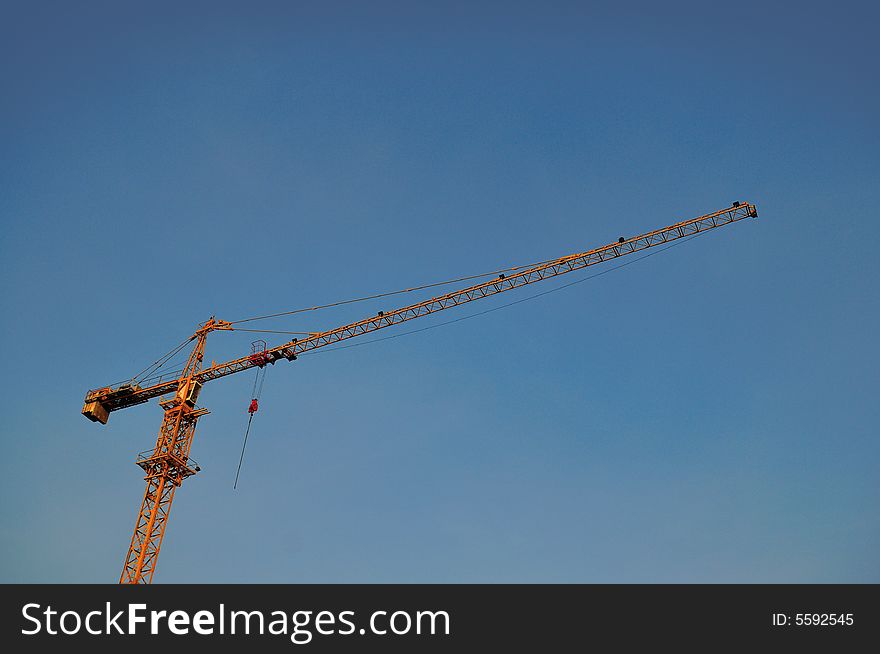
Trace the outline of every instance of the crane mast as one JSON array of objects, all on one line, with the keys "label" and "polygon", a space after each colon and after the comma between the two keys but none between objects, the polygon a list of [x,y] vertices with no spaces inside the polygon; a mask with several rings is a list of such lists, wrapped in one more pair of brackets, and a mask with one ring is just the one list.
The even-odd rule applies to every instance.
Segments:
[{"label": "crane mast", "polygon": [[160,403],[165,412],[154,449],[138,455],[136,462],[144,471],[147,484],[119,583],[151,583],[175,492],[183,480],[199,471],[199,466],[189,456],[197,420],[209,411],[195,405],[202,384],[195,378],[202,367],[207,334],[215,329],[229,329],[228,324],[211,317],[192,337],[195,345],[178,381],[178,392],[174,397]]},{"label": "crane mast", "polygon": [[733,223],[749,217],[758,217],[755,205],[745,202],[735,202],[730,207],[630,238],[620,238],[617,242],[543,262],[509,275],[502,274],[490,280],[386,312],[382,311],[358,321],[289,341],[277,347],[205,368],[203,362],[207,335],[213,331],[234,331],[234,323],[210,318],[189,339],[195,343],[181,374],[173,379],[161,380],[142,388],[137,383],[128,383],[115,387],[104,387],[87,392],[82,414],[90,420],[106,425],[110,412],[144,403],[153,398],[173,394],[159,402],[164,414],[154,449],[138,455],[136,462],[145,472],[146,488],[119,583],[151,583],[176,488],[187,478],[197,473],[201,468],[189,456],[197,421],[209,411],[196,405],[203,383],[232,374],[274,363],[281,359],[292,361],[300,354],[534,283]]}]

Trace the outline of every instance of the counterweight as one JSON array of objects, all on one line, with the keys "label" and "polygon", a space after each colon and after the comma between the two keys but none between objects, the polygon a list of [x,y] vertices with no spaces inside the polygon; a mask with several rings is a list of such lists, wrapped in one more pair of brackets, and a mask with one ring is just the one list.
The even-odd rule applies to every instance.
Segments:
[{"label": "counterweight", "polygon": [[757,215],[756,207],[751,203],[737,202],[724,209],[590,250],[560,257],[509,275],[501,274],[493,279],[390,311],[379,313],[355,322],[293,340],[267,350],[259,356],[251,355],[203,368],[204,349],[208,333],[219,330],[232,331],[235,324],[213,318],[200,326],[190,339],[195,344],[184,370],[177,378],[157,382],[142,388],[134,383],[96,389],[87,393],[82,413],[91,420],[106,424],[111,412],[144,403],[155,397],[174,394],[160,402],[165,413],[154,450],[138,456],[136,463],[146,472],[147,486],[119,583],[151,583],[175,490],[184,479],[198,472],[199,468],[189,456],[197,420],[208,411],[195,405],[203,383],[258,366],[262,367],[282,359],[293,361],[300,354],[491,296],[730,224]]}]

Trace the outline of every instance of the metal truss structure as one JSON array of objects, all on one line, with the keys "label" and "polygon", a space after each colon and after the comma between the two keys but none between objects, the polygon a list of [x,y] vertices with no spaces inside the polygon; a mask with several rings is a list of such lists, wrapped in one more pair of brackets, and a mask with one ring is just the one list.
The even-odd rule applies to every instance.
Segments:
[{"label": "metal truss structure", "polygon": [[381,312],[359,321],[290,341],[273,348],[262,348],[257,357],[253,354],[205,368],[202,366],[207,335],[212,331],[233,331],[233,323],[210,318],[189,338],[196,343],[182,372],[177,378],[157,382],[142,388],[135,382],[92,390],[87,393],[82,413],[90,420],[106,424],[111,412],[144,403],[156,397],[173,394],[170,398],[159,402],[165,412],[154,450],[138,455],[136,462],[145,472],[146,488],[119,583],[151,583],[176,488],[187,478],[199,471],[199,467],[189,456],[197,420],[209,412],[195,404],[204,383],[232,374],[274,363],[281,359],[292,361],[300,354],[511,290],[714,229],[757,215],[757,208],[751,203],[735,202],[730,207],[630,238],[621,238],[614,243],[540,263],[509,275],[501,274],[490,280],[387,312]]}]

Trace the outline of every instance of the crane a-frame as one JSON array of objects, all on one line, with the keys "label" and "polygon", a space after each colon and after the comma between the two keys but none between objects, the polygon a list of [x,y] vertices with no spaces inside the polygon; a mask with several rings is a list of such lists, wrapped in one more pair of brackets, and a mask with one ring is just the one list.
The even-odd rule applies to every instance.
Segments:
[{"label": "crane a-frame", "polygon": [[144,403],[154,398],[166,395],[160,402],[164,415],[154,449],[138,456],[136,462],[145,472],[146,488],[119,583],[150,583],[156,570],[157,560],[175,492],[184,480],[201,470],[189,456],[198,419],[209,412],[196,404],[204,383],[235,373],[275,363],[280,360],[293,361],[300,354],[490,296],[733,223],[749,217],[757,217],[756,206],[746,202],[734,202],[730,207],[630,238],[620,238],[617,242],[533,265],[512,274],[501,274],[487,281],[391,311],[380,312],[365,319],[301,338],[230,361],[205,367],[203,363],[206,340],[210,331],[235,330],[234,323],[211,318],[200,326],[189,340],[195,344],[182,371],[176,378],[141,387],[135,382],[88,391],[82,413],[90,420],[106,424],[111,412]]}]

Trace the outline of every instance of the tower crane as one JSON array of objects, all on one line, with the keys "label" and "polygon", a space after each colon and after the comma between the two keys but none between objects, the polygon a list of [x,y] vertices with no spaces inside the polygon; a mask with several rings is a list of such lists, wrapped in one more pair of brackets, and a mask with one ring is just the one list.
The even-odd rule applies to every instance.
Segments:
[{"label": "tower crane", "polygon": [[301,354],[481,299],[730,224],[757,215],[756,206],[747,202],[735,202],[726,208],[633,237],[533,265],[512,274],[500,274],[489,280],[390,311],[382,311],[358,321],[289,341],[275,347],[258,349],[246,356],[205,367],[204,362],[206,339],[212,331],[235,331],[234,323],[212,317],[201,325],[186,342],[193,344],[188,359],[179,376],[142,387],[135,381],[88,391],[81,414],[90,420],[106,424],[111,412],[145,403],[154,398],[166,396],[158,402],[164,413],[154,448],[137,456],[136,464],[144,470],[146,487],[120,578],[120,583],[151,583],[176,490],[183,481],[201,470],[190,454],[197,421],[209,411],[196,404],[204,383],[257,367],[262,368],[282,360],[293,362]]}]

